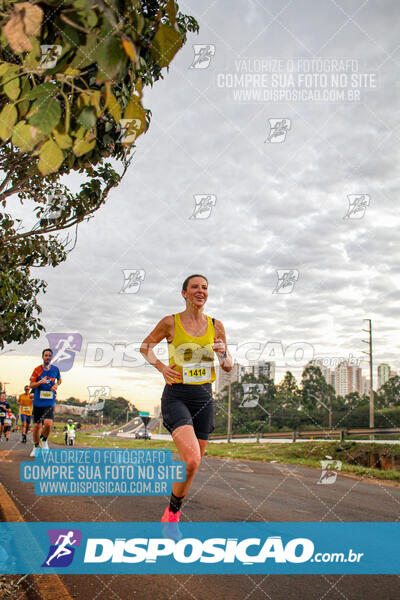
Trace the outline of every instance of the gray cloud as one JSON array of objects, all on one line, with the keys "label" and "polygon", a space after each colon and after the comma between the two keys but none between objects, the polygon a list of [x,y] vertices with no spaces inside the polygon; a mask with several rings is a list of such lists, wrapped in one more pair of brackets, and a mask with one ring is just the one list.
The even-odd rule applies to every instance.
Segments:
[{"label": "gray cloud", "polygon": [[[399,338],[393,335],[398,305],[399,248],[394,235],[400,224],[395,199],[398,195],[398,142],[397,121],[399,56],[390,57],[397,47],[396,2],[369,2],[346,24],[347,19],[362,5],[361,0],[322,3],[294,1],[262,32],[284,5],[276,1],[242,3],[187,1],[179,6],[200,19],[200,36],[192,35],[161,82],[145,92],[145,104],[154,112],[149,132],[137,141],[136,155],[127,178],[93,220],[81,226],[77,246],[64,266],[39,272],[49,283],[48,293],[42,298],[43,321],[49,331],[80,331],[86,341],[140,341],[164,315],[185,310],[180,291],[183,279],[192,272],[204,273],[211,280],[206,312],[224,321],[229,342],[281,339],[285,345],[300,340],[311,342],[318,352],[334,356],[361,353],[362,317],[373,318],[376,354],[399,370]],[[362,72],[378,73],[378,89],[361,92],[362,101],[354,104],[282,103],[235,103],[226,91],[217,87],[217,74],[234,70],[234,59],[257,57],[310,57],[359,58]],[[370,193],[371,202],[362,220],[343,220],[348,207],[347,194]],[[293,122],[284,144],[267,144],[268,118],[289,118]],[[143,268],[147,274],[138,294],[120,294],[123,269]],[[276,269],[298,268],[300,276],[291,295],[272,294],[277,282]],[[194,43],[215,44],[217,50],[208,69],[190,69]],[[195,194],[216,194],[217,201],[208,220],[191,220]],[[42,342],[32,342],[18,348],[15,355],[36,352]],[[378,333],[392,333],[389,340]]]}]

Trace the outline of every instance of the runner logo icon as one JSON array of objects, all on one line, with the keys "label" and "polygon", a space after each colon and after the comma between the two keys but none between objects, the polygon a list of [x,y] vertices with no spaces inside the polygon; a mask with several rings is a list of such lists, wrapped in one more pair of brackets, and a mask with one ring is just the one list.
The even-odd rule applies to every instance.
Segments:
[{"label": "runner logo icon", "polygon": [[215,44],[194,44],[193,47],[194,53],[194,57],[189,69],[206,69],[210,64],[212,58],[215,54]]},{"label": "runner logo icon", "polygon": [[50,547],[47,556],[41,567],[68,567],[72,562],[75,552],[75,548],[80,546],[82,538],[82,534],[80,530],[66,529],[53,529],[51,530],[47,530],[48,537],[49,535]]},{"label": "runner logo icon", "polygon": [[265,141],[265,143],[281,143],[285,141],[287,133],[291,128],[291,119],[284,118],[280,119],[273,118],[275,119],[268,119],[269,123],[270,131],[268,136]]},{"label": "runner logo icon", "polygon": [[74,364],[75,354],[81,350],[82,342],[82,336],[78,333],[49,333],[46,337],[48,338],[49,344],[53,352],[52,362],[54,366],[58,367],[60,371],[64,372],[70,370]]}]

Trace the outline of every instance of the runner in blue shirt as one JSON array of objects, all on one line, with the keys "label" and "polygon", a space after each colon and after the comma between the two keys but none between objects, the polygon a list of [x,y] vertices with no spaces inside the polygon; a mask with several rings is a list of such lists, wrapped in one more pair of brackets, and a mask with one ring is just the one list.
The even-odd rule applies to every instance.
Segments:
[{"label": "runner in blue shirt", "polygon": [[56,391],[61,382],[61,376],[58,367],[51,365],[53,353],[49,348],[42,351],[43,364],[35,368],[30,379],[30,387],[34,391],[33,406],[33,432],[34,448],[32,449],[31,456],[35,456],[35,451],[42,443],[42,449],[48,450],[49,448],[47,440],[49,436],[54,418],[54,408],[56,396]]}]

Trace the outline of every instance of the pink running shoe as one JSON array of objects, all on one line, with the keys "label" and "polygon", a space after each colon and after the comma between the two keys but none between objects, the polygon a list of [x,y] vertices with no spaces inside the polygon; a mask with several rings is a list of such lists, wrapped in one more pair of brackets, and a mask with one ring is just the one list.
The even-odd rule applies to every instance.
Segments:
[{"label": "pink running shoe", "polygon": [[179,541],[182,537],[182,535],[178,524],[180,519],[181,509],[175,513],[169,509],[169,505],[165,510],[161,519],[161,522],[165,523],[162,529],[162,533],[163,537],[169,538],[175,541]]},{"label": "pink running shoe", "polygon": [[161,519],[161,522],[179,522],[180,517],[181,513],[181,509],[175,513],[174,512],[170,510],[169,505],[165,510],[163,515]]}]

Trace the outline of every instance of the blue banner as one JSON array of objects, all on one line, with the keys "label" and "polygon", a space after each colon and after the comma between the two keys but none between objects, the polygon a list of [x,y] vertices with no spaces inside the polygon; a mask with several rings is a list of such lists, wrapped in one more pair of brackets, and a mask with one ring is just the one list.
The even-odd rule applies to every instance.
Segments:
[{"label": "blue banner", "polygon": [[309,523],[269,523],[261,522],[239,523],[216,522],[188,523],[157,523],[153,522],[125,523],[96,522],[70,523],[53,522],[49,523],[0,523],[0,572],[7,574],[35,573],[84,574],[265,574],[400,574],[400,522]]}]

